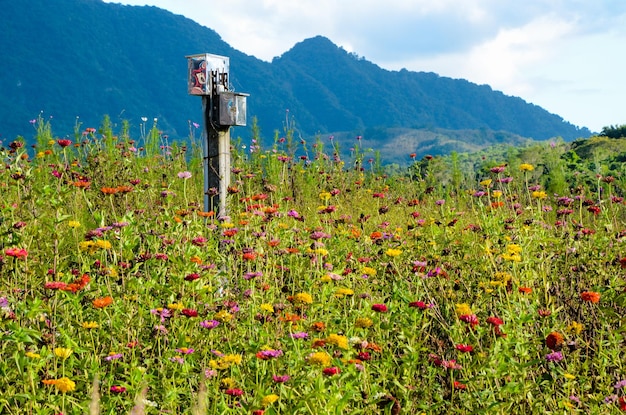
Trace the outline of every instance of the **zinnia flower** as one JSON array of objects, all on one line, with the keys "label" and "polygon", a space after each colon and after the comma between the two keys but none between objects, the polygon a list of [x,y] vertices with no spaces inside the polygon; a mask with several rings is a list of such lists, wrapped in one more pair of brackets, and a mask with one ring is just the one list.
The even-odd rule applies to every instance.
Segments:
[{"label": "zinnia flower", "polygon": [[309,363],[310,364],[315,365],[326,366],[330,366],[331,361],[331,357],[328,353],[324,352],[317,352],[310,354],[307,359]]},{"label": "zinnia flower", "polygon": [[601,297],[600,293],[591,291],[585,291],[580,294],[581,299],[586,302],[594,303],[598,303],[600,301],[600,297]]},{"label": "zinnia flower", "polygon": [[97,309],[105,308],[113,303],[113,298],[109,296],[105,296],[107,297],[98,298],[93,300],[92,303],[93,307]]},{"label": "zinnia flower", "polygon": [[556,332],[552,332],[546,337],[545,342],[547,347],[553,351],[560,350],[564,341],[564,338],[560,333]]},{"label": "zinnia flower", "polygon": [[58,347],[60,348],[55,348],[54,351],[55,356],[56,356],[63,359],[64,360],[68,358],[73,352],[73,350],[69,348],[64,348]]},{"label": "zinnia flower", "polygon": [[270,405],[277,401],[279,398],[279,396],[274,394],[264,396],[261,401],[261,405],[265,407]]},{"label": "zinnia flower", "polygon": [[340,373],[340,369],[337,367],[328,367],[323,369],[323,374],[327,376],[333,376]]},{"label": "zinnia flower", "polygon": [[545,358],[548,362],[560,362],[562,359],[563,361],[563,356],[561,352],[557,351],[555,351],[546,355]]},{"label": "zinnia flower", "polygon": [[373,304],[371,308],[373,311],[378,312],[384,313],[388,311],[388,309],[386,305],[384,304]]},{"label": "zinnia flower", "polygon": [[42,380],[42,383],[48,385],[54,385],[57,389],[63,393],[70,392],[75,390],[75,382],[66,377],[63,377],[59,379],[48,379]]}]

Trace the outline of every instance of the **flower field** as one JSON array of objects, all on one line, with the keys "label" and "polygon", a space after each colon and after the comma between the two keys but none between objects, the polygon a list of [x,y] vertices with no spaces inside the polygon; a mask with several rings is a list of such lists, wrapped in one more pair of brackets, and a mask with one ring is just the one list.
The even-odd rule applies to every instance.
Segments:
[{"label": "flower field", "polygon": [[[35,149],[19,141],[3,144],[0,186],[0,414],[405,414],[618,413],[626,410],[626,373],[624,312],[626,305],[626,214],[624,177],[582,172],[578,182],[557,193],[548,190],[547,170],[533,160],[482,160],[481,168],[467,175],[449,158],[424,158],[402,173],[388,174],[359,147],[360,136],[352,144],[351,161],[343,162],[332,138],[310,144],[295,138],[290,130],[265,149],[257,136],[251,148],[234,144],[227,216],[219,217],[203,205],[202,158],[198,140],[169,145],[155,128],[132,140],[126,126],[114,134],[109,125],[77,132],[73,139],[54,139],[48,124],[39,119]],[[547,157],[559,149],[546,145],[539,153]]]}]

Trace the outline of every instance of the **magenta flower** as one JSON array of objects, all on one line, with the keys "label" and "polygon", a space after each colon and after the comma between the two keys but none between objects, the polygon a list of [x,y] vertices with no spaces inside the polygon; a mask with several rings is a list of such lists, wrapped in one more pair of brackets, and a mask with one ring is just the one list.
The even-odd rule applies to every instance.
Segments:
[{"label": "magenta flower", "polygon": [[200,322],[200,326],[204,328],[211,329],[212,329],[216,327],[220,324],[220,322],[216,320],[207,320]]},{"label": "magenta flower", "polygon": [[110,387],[110,392],[113,393],[118,394],[126,392],[126,388],[122,386],[118,385],[114,385]]}]

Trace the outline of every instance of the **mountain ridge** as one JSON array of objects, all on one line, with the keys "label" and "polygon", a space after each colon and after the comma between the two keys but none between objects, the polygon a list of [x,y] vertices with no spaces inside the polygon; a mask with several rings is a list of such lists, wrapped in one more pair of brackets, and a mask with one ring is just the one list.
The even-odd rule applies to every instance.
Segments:
[{"label": "mountain ridge", "polygon": [[[590,135],[589,129],[576,127],[562,118],[520,98],[507,96],[486,85],[478,85],[462,79],[454,79],[427,72],[389,71],[341,48],[325,37],[317,36],[299,42],[280,56],[267,63],[232,48],[215,31],[187,18],[153,6],[128,6],[94,0],[32,0],[28,2],[7,2],[4,8],[8,17],[4,35],[0,40],[0,47],[7,55],[5,69],[0,76],[0,139],[8,140],[22,134],[27,140],[34,134],[28,122],[43,110],[44,116],[53,115],[53,130],[58,136],[72,135],[75,123],[96,127],[106,113],[116,122],[126,119],[136,128],[143,117],[158,118],[159,126],[170,137],[183,138],[189,133],[190,120],[197,121],[201,118],[200,101],[186,93],[186,55],[203,52],[229,56],[231,71],[230,82],[237,91],[250,93],[248,100],[248,120],[257,117],[263,135],[282,130],[287,108],[304,136],[340,132],[362,132],[369,128],[396,128],[506,131],[515,135],[542,140],[557,136],[569,140]],[[250,129],[236,128],[234,134],[247,135]]]}]

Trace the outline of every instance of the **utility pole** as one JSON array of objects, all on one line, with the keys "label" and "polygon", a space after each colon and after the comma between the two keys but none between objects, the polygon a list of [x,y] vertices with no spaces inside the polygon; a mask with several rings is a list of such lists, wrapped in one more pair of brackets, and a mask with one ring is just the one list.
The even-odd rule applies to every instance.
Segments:
[{"label": "utility pole", "polygon": [[246,99],[248,94],[234,92],[230,90],[229,81],[229,57],[209,54],[186,55],[188,62],[188,94],[202,96],[203,119],[204,125],[203,159],[204,179],[204,211],[214,211],[219,218],[227,215],[226,201],[227,197],[227,190],[230,183],[231,158],[230,149],[230,126],[246,126]]}]

